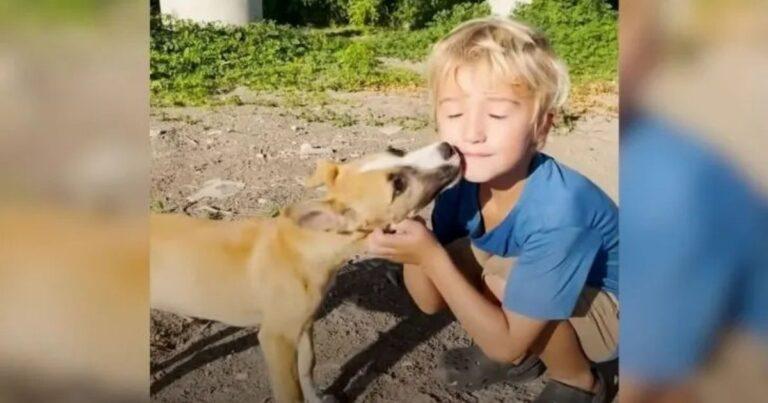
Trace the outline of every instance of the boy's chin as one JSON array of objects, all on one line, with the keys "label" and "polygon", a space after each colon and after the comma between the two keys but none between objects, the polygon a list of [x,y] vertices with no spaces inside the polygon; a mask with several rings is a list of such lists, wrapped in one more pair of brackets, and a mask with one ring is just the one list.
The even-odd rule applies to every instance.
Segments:
[{"label": "boy's chin", "polygon": [[486,170],[484,171],[478,170],[476,171],[469,169],[464,172],[463,179],[468,182],[473,183],[481,183],[488,182],[496,176],[495,174]]}]

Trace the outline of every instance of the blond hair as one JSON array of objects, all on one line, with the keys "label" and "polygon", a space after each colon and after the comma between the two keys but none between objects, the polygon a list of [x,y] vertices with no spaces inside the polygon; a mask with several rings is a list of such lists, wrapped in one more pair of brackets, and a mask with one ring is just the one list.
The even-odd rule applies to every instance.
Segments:
[{"label": "blond hair", "polygon": [[430,92],[435,110],[437,106],[437,94],[438,88],[443,79],[455,74],[459,66],[480,63],[487,65],[494,76],[512,84],[523,84],[533,94],[534,104],[533,124],[535,128],[543,116],[562,107],[567,99],[570,83],[566,66],[556,55],[544,35],[523,23],[508,18],[486,17],[468,21],[458,26],[434,45],[429,59],[428,72]]}]

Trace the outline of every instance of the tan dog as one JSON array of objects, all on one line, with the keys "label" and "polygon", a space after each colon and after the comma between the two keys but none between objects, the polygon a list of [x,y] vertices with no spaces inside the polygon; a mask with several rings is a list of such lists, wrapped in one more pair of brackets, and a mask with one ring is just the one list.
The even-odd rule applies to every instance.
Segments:
[{"label": "tan dog", "polygon": [[218,321],[240,327],[261,325],[258,336],[267,364],[273,393],[278,402],[318,401],[312,378],[314,359],[312,336],[313,315],[318,308],[333,275],[350,258],[363,251],[365,237],[373,230],[400,221],[428,204],[441,190],[457,181],[460,175],[460,158],[448,143],[436,143],[410,153],[390,149],[384,153],[343,165],[322,161],[306,184],[311,187],[324,185],[328,191],[323,199],[303,202],[284,209],[278,217],[228,222],[202,220],[180,215],[156,215],[151,218],[151,306],[161,310]]}]

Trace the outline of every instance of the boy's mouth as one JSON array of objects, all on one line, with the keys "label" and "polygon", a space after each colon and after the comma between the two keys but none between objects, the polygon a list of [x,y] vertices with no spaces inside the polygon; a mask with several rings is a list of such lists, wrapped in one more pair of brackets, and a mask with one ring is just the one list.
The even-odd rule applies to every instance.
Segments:
[{"label": "boy's mouth", "polygon": [[470,152],[466,152],[462,150],[457,148],[458,153],[460,157],[460,167],[462,174],[466,173],[467,165],[467,159],[478,159],[490,157],[494,154],[488,153]]},{"label": "boy's mouth", "polygon": [[467,152],[461,151],[461,155],[466,158],[484,158],[492,156],[494,154],[489,153],[471,152]]}]

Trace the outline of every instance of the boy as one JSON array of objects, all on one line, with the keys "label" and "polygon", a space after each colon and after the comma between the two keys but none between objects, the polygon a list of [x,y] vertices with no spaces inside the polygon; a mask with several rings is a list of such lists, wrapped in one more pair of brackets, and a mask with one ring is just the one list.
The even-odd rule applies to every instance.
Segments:
[{"label": "boy", "polygon": [[506,19],[487,18],[465,22],[436,44],[430,59],[430,82],[439,137],[453,145],[464,157],[464,180],[438,197],[432,217],[434,235],[418,220],[407,220],[394,227],[395,233],[387,234],[378,231],[370,236],[369,253],[404,264],[405,287],[421,310],[431,314],[448,307],[481,350],[469,348],[448,355],[468,355],[474,365],[466,369],[449,368],[449,377],[475,388],[489,379],[519,381],[540,375],[545,364],[551,378],[536,401],[581,402],[606,401],[606,383],[591,367],[591,363],[615,359],[618,340],[618,211],[614,203],[593,183],[538,150],[543,146],[555,112],[564,103],[568,89],[568,73],[543,36],[521,23]]}]

